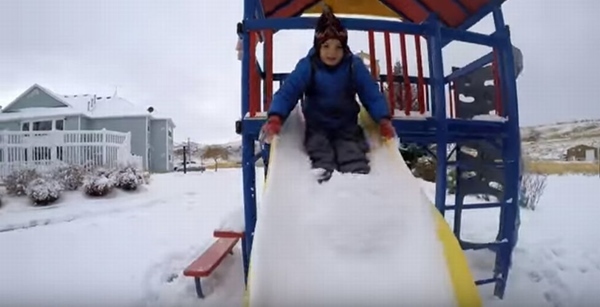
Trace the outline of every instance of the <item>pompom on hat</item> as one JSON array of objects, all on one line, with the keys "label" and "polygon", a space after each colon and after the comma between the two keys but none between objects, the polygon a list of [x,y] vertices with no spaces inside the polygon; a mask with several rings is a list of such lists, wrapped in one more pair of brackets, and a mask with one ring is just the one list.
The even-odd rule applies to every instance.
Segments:
[{"label": "pompom on hat", "polygon": [[318,50],[322,44],[326,41],[330,39],[336,39],[340,41],[344,49],[348,51],[348,32],[343,26],[338,18],[334,14],[330,6],[324,4],[323,11],[317,22],[315,30],[314,41],[314,47]]}]

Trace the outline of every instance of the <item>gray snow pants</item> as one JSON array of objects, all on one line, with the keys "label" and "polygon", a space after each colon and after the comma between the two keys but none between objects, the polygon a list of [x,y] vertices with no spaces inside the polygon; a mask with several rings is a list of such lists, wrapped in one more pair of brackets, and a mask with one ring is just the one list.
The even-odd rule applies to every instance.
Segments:
[{"label": "gray snow pants", "polygon": [[369,149],[364,133],[361,127],[357,125],[346,127],[332,131],[328,131],[307,125],[306,129],[304,146],[311,161],[313,168],[322,168],[331,171],[336,170],[342,173],[357,173],[366,174],[370,172],[370,168],[369,161],[366,155]]}]

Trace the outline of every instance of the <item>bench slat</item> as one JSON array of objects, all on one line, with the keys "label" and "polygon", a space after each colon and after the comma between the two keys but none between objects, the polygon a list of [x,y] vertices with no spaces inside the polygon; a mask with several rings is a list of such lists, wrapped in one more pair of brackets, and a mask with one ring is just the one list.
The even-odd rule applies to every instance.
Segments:
[{"label": "bench slat", "polygon": [[238,232],[226,230],[215,230],[213,234],[214,237],[219,238],[243,238],[244,234],[243,232]]},{"label": "bench slat", "polygon": [[240,238],[220,238],[214,243],[198,258],[187,267],[184,271],[184,276],[201,277],[208,277],[216,267],[220,264],[227,254],[231,251]]}]

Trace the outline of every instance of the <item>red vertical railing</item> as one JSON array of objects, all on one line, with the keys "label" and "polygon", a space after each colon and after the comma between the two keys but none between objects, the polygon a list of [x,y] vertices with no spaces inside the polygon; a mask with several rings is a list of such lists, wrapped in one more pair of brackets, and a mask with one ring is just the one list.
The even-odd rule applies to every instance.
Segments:
[{"label": "red vertical railing", "polygon": [[403,81],[404,87],[404,97],[403,101],[404,103],[403,108],[404,106],[405,115],[410,115],[412,104],[412,94],[411,83],[409,78],[407,49],[406,36],[404,33],[400,33],[400,42],[401,52],[402,70],[404,82]]},{"label": "red vertical railing", "polygon": [[259,73],[257,68],[256,51],[257,42],[258,38],[255,32],[251,32],[249,36],[250,40],[249,61],[249,65],[251,65],[249,72],[249,81],[250,85],[249,90],[249,112],[250,117],[254,117],[257,113],[261,111],[260,102],[260,78]]},{"label": "red vertical railing", "polygon": [[389,32],[384,32],[385,53],[386,57],[386,64],[387,78],[386,78],[388,86],[388,107],[389,105],[391,115],[394,116],[395,110],[395,106],[394,83],[394,76],[391,52],[391,41]]},{"label": "red vertical railing", "polygon": [[265,37],[264,50],[264,68],[263,68],[265,76],[264,85],[264,112],[268,111],[272,100],[273,90],[273,30],[266,30],[264,33]]},{"label": "red vertical railing", "polygon": [[421,36],[415,35],[415,47],[416,51],[417,69],[417,79],[418,77],[417,85],[419,108],[419,112],[422,116],[426,110],[426,105],[425,96],[424,92],[426,92],[426,85],[424,80],[423,63],[422,59],[421,40]]}]

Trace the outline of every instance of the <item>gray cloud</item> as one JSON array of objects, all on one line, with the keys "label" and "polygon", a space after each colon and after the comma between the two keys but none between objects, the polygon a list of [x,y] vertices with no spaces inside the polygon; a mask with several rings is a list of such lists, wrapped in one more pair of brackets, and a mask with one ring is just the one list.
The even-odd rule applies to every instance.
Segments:
[{"label": "gray cloud", "polygon": [[[219,1],[175,0],[165,1],[117,0],[96,1],[88,0],[5,0],[0,2],[0,104],[5,105],[33,83],[38,83],[62,94],[90,93],[109,94],[118,86],[120,95],[136,103],[153,106],[160,112],[172,117],[178,126],[175,137],[179,140],[189,137],[204,141],[227,141],[235,138],[233,123],[240,115],[240,65],[234,49],[236,41],[235,25],[242,17],[242,1],[225,0]],[[600,110],[594,104],[596,83],[593,74],[600,66],[594,52],[600,41],[600,36],[594,34],[598,27],[594,19],[600,3],[592,0],[549,1],[537,0],[524,1],[510,0],[505,4],[506,21],[513,28],[513,43],[523,51],[525,68],[518,82],[522,125],[600,116]],[[286,31],[277,34],[274,53],[275,71],[290,71],[301,56],[305,55],[312,42],[312,31]],[[446,72],[453,66],[463,65],[486,53],[487,49],[475,46],[453,43],[444,51]],[[368,50],[366,34],[353,32],[349,41],[354,50]],[[493,29],[493,21],[489,18],[472,29],[489,34]],[[378,57],[384,58],[382,39],[379,37]],[[396,56],[399,48],[394,46]]]}]

